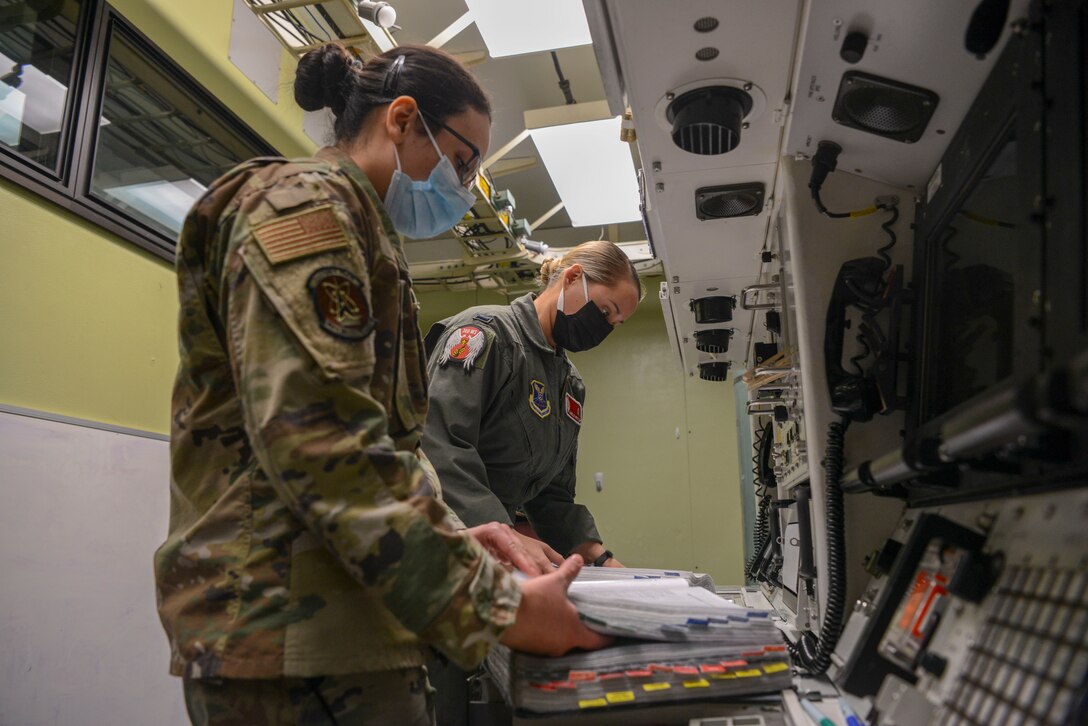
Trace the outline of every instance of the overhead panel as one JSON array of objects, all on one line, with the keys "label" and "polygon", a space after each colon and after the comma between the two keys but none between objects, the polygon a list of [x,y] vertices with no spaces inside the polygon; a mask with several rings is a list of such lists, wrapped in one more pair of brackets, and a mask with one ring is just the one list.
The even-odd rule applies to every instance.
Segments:
[{"label": "overhead panel", "polygon": [[[840,170],[921,192],[1012,30],[1009,22],[995,50],[979,60],[965,48],[965,35],[971,15],[978,3],[950,3],[943,0],[918,0],[907,3],[881,3],[878,13],[871,13],[846,0],[823,0],[810,4],[787,142],[787,154],[811,156],[820,140],[832,140],[844,148],[837,164]],[[1026,15],[1027,0],[1012,0],[1009,15],[1011,21]]]}]

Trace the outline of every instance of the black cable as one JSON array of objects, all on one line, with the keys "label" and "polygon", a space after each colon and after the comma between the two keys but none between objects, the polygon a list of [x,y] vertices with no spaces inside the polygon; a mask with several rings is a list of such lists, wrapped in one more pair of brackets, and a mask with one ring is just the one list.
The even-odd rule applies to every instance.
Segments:
[{"label": "black cable", "polygon": [[557,53],[551,50],[551,55],[556,73],[559,80],[559,87],[563,93],[567,105],[571,105],[576,103],[571,91],[570,81],[565,78],[561,69]]},{"label": "black cable", "polygon": [[892,227],[899,218],[899,211],[897,205],[891,205],[883,208],[892,213],[890,217],[881,225],[882,229],[886,232],[890,239],[889,243],[878,250],[878,254],[884,262],[884,269],[885,273],[892,265],[892,261],[888,252],[896,245],[897,239]]},{"label": "black cable", "polygon": [[845,546],[843,493],[841,487],[844,464],[843,442],[849,420],[844,418],[829,425],[823,468],[825,473],[825,481],[828,594],[823,613],[822,624],[818,638],[810,632],[802,633],[797,642],[789,644],[789,651],[794,660],[811,674],[818,675],[824,673],[830,665],[832,653],[837,643],[842,630],[846,599]]},{"label": "black cable", "polygon": [[838,213],[829,211],[823,204],[820,197],[820,192],[819,188],[812,188],[812,197],[819,212],[824,215],[831,218],[848,218],[852,216],[850,212],[844,213]]},{"label": "black cable", "polygon": [[333,726],[337,726],[338,722],[334,713],[324,696],[320,690],[320,684],[325,678],[321,677],[307,679],[307,682],[314,696],[316,697],[325,713]]}]

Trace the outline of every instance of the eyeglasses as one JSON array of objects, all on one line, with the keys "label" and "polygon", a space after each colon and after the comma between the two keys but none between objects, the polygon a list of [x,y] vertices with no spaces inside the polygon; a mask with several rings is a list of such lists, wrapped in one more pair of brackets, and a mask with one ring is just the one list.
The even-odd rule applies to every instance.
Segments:
[{"label": "eyeglasses", "polygon": [[419,112],[429,123],[433,124],[446,131],[469,148],[472,154],[466,162],[457,161],[459,179],[464,187],[469,188],[476,177],[480,168],[481,157],[479,148],[462,135],[444,123],[436,119],[430,114],[420,109]]}]

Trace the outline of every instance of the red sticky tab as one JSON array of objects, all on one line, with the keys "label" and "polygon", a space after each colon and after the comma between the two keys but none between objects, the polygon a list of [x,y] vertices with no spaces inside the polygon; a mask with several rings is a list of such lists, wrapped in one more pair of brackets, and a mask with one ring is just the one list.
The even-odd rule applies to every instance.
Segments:
[{"label": "red sticky tab", "polygon": [[745,660],[734,660],[730,661],[721,661],[719,664],[726,668],[731,668],[747,666],[748,662]]},{"label": "red sticky tab", "polygon": [[700,665],[700,671],[705,674],[712,673],[722,673],[725,671],[725,667],[721,665]]},{"label": "red sticky tab", "polygon": [[661,664],[649,664],[648,668],[652,672],[673,672],[673,667],[667,665]]},{"label": "red sticky tab", "polygon": [[625,672],[628,677],[649,677],[653,675],[653,671],[649,669],[645,669],[643,670],[629,670]]},{"label": "red sticky tab", "polygon": [[620,678],[622,678],[626,675],[622,672],[613,672],[599,675],[599,679],[603,681],[606,680],[610,680]]},{"label": "red sticky tab", "polygon": [[685,675],[697,675],[699,672],[698,668],[691,666],[677,666],[673,669],[675,673]]},{"label": "red sticky tab", "polygon": [[773,646],[765,646],[763,649],[764,652],[783,652],[787,649],[785,645],[775,645]]},{"label": "red sticky tab", "polygon": [[571,681],[594,681],[597,677],[597,673],[594,671],[583,671],[571,670],[568,675],[568,679]]}]

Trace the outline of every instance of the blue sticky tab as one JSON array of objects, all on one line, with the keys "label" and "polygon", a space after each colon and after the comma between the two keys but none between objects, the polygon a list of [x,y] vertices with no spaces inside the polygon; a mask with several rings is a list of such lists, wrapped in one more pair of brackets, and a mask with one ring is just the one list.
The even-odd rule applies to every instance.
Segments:
[{"label": "blue sticky tab", "polygon": [[674,576],[679,577],[681,573],[677,572],[669,571],[665,571],[664,574],[670,576]]},{"label": "blue sticky tab", "polygon": [[707,619],[693,618],[688,618],[686,624],[689,626],[707,627],[709,625],[709,621]]}]

